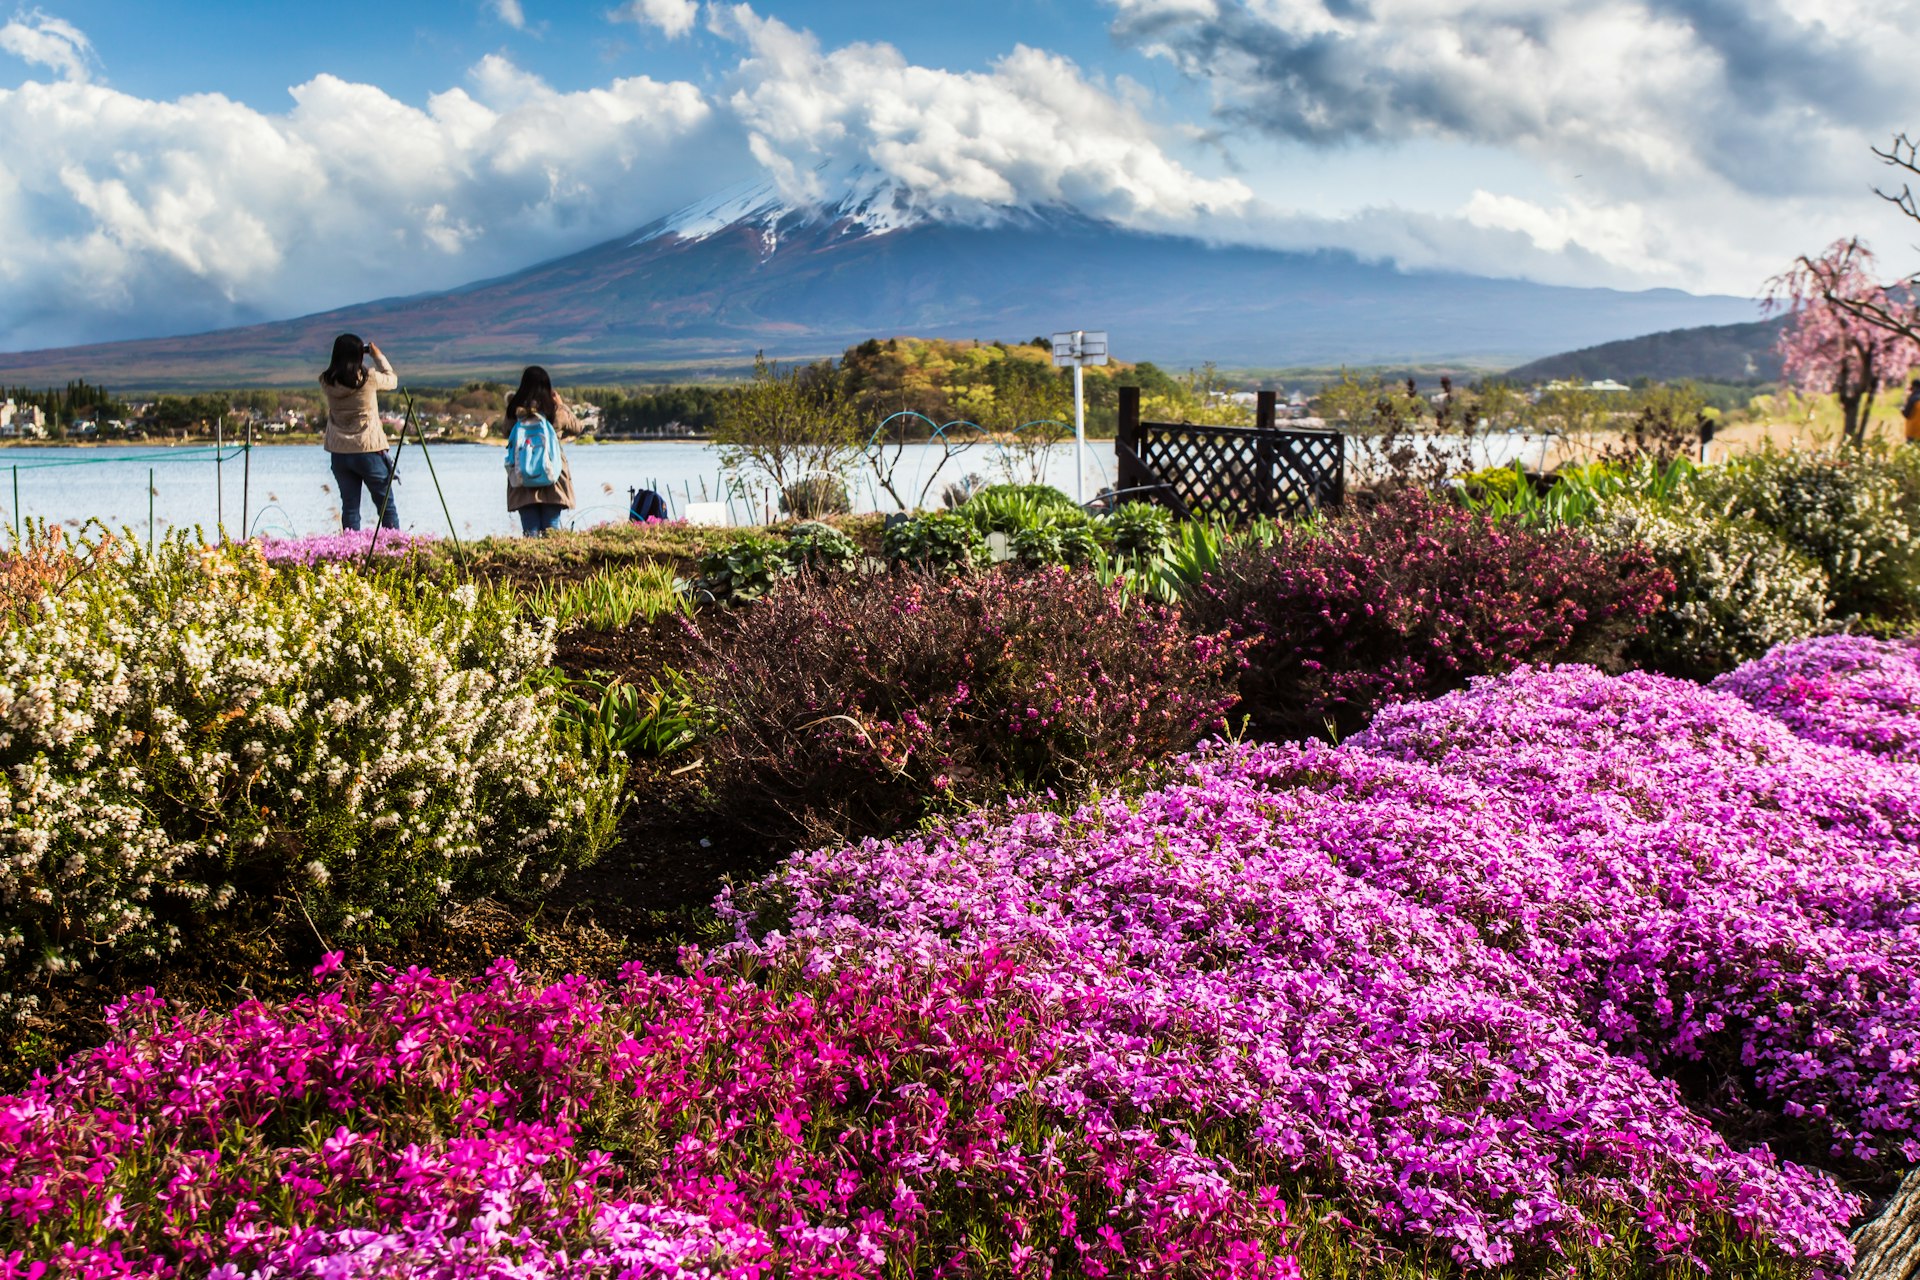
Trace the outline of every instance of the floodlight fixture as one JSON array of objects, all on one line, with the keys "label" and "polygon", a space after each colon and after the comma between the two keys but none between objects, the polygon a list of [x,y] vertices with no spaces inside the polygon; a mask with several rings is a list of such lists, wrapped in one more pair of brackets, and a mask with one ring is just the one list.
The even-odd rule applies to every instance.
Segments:
[{"label": "floodlight fixture", "polygon": [[1052,338],[1053,363],[1058,367],[1074,369],[1076,464],[1076,501],[1084,507],[1086,480],[1083,371],[1086,366],[1104,366],[1109,363],[1108,336],[1106,331],[1075,330],[1053,333]]}]

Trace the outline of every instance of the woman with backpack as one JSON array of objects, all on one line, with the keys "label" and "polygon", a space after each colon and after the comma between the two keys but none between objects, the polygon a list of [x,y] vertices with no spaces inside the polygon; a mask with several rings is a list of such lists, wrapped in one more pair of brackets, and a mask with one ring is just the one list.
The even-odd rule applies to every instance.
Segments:
[{"label": "woman with backpack", "polygon": [[375,505],[376,517],[383,528],[398,529],[399,521],[391,490],[394,466],[379,415],[377,392],[396,389],[398,378],[380,348],[349,333],[335,338],[330,364],[320,376],[328,410],[323,441],[340,494],[342,529],[354,531],[361,529],[361,502],[363,486]]},{"label": "woman with backpack", "polygon": [[558,440],[579,434],[580,427],[572,411],[555,393],[547,370],[532,365],[525,370],[517,390],[509,396],[506,407],[508,443],[508,511],[519,512],[523,533],[532,537],[558,528],[563,513],[575,506],[571,469]]}]

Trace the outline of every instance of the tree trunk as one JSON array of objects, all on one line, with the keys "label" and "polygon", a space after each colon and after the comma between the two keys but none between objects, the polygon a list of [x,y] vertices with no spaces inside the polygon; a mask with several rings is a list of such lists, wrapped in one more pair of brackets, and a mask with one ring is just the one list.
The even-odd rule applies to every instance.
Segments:
[{"label": "tree trunk", "polygon": [[1863,410],[1864,394],[1859,392],[1842,392],[1838,397],[1843,419],[1843,445],[1857,448],[1864,442],[1866,414]]},{"label": "tree trunk", "polygon": [[1877,1217],[1860,1228],[1852,1237],[1857,1255],[1851,1280],[1920,1280],[1920,1170],[1908,1175],[1893,1198]]}]

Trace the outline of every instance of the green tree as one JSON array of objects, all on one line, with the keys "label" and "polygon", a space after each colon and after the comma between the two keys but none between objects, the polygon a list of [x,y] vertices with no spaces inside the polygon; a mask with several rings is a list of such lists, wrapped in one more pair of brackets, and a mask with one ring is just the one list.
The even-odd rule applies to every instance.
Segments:
[{"label": "green tree", "polygon": [[855,407],[830,361],[784,368],[758,353],[752,379],[722,406],[712,432],[724,466],[765,476],[800,515],[798,497],[835,484],[844,485],[845,473],[860,454],[863,437]]}]

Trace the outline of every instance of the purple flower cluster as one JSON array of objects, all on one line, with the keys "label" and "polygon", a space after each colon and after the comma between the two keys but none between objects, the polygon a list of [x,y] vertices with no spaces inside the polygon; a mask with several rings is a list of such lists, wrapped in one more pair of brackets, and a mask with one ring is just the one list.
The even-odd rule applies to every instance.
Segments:
[{"label": "purple flower cluster", "polygon": [[1885,641],[1862,637],[1840,636],[1809,639],[1781,646],[1764,657],[1717,679],[1712,687],[1728,692],[1784,723],[1801,737],[1909,762],[1920,762],[1920,644],[1911,640]]},{"label": "purple flower cluster", "polygon": [[[1424,705],[1392,709],[1339,753],[1277,753],[1254,766],[1273,785],[1276,811],[1312,810],[1328,851],[1344,869],[1462,920],[1566,994],[1587,1026],[1662,1071],[1712,1079],[1715,1106],[1785,1138],[1823,1163],[1864,1165],[1873,1173],[1920,1157],[1920,849],[1920,776],[1911,767],[1806,739],[1728,694],[1642,673],[1611,680],[1583,667],[1529,671]],[[1758,680],[1744,667],[1733,682]]]},{"label": "purple flower cluster", "polygon": [[376,546],[375,531],[362,530],[311,535],[294,539],[264,538],[258,542],[262,553],[269,563],[280,565],[312,565],[367,557],[370,549],[378,557],[401,557],[432,546],[438,541],[433,535],[380,529]]},{"label": "purple flower cluster", "polygon": [[[1067,818],[1045,813],[971,820],[938,835],[803,855],[741,901],[722,903],[739,928],[734,954],[762,961],[799,957],[821,973],[840,963],[949,965],[986,950],[1029,957],[1021,983],[1041,1007],[1068,1009],[1054,1065],[1037,1087],[1080,1124],[1157,1124],[1168,1108],[1198,1107],[1240,1143],[1234,1160],[1310,1177],[1318,1191],[1392,1234],[1436,1239],[1467,1267],[1535,1264],[1587,1248],[1623,1248],[1621,1222],[1640,1232],[1645,1267],[1748,1232],[1822,1269],[1843,1267],[1849,1251],[1841,1229],[1857,1206],[1826,1175],[1728,1144],[1665,1078],[1607,1044],[1563,970],[1578,946],[1528,942],[1531,901],[1582,872],[1552,859],[1550,838],[1528,836],[1517,808],[1490,815],[1499,793],[1358,746],[1228,749],[1194,761],[1189,778],[1131,804],[1116,798]],[[1470,854],[1495,864],[1516,843],[1513,869],[1484,887],[1465,873]],[[1439,858],[1430,894],[1420,864]],[[1628,990],[1625,954],[1613,989]]]}]

